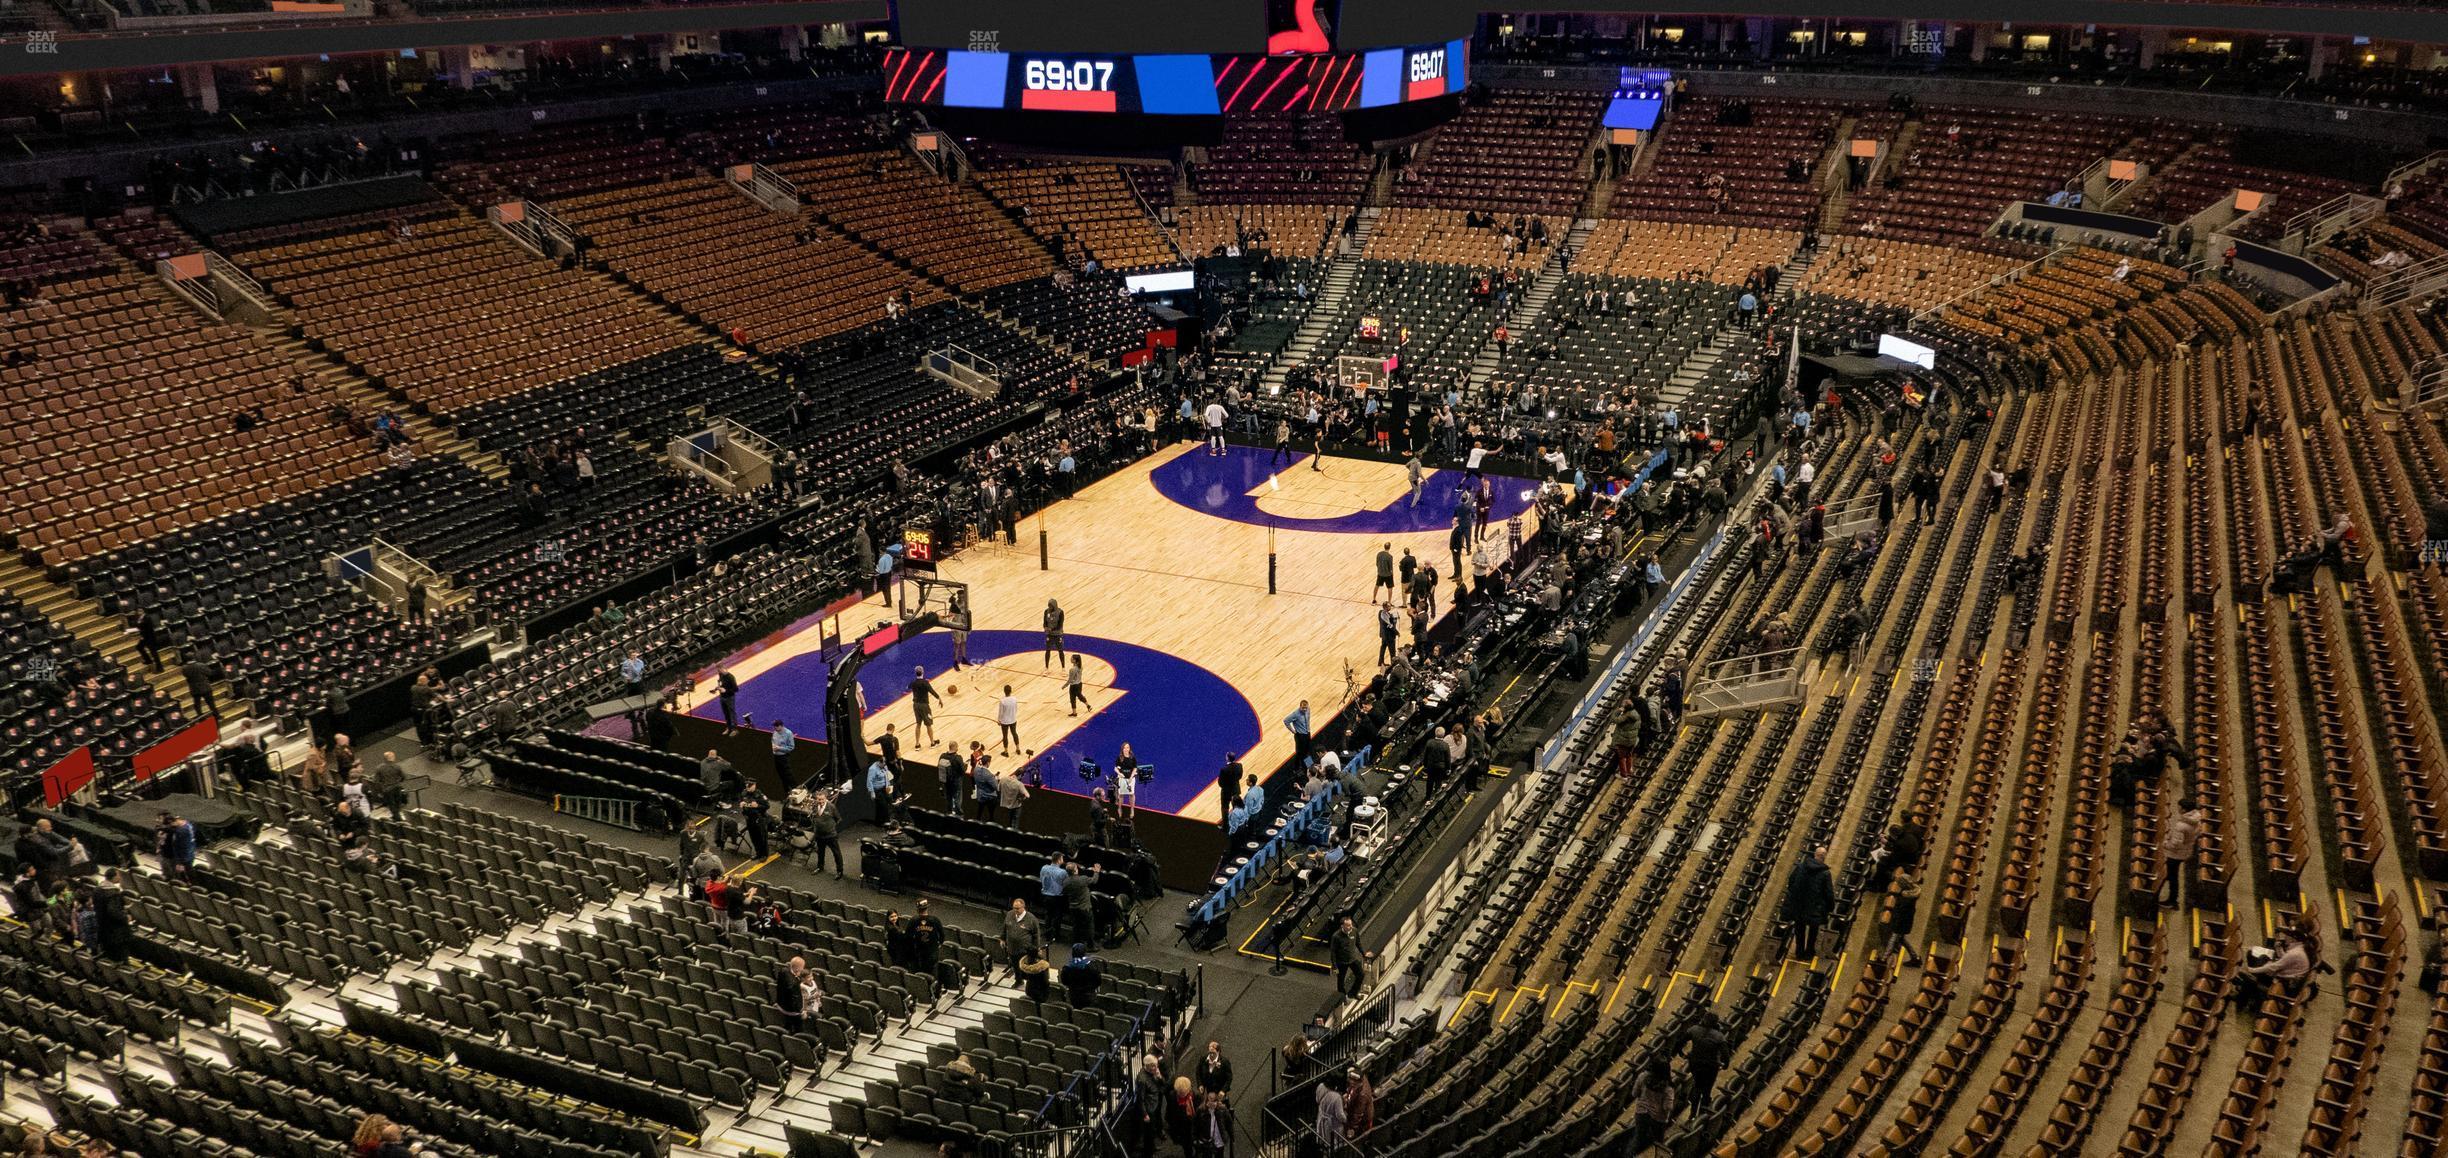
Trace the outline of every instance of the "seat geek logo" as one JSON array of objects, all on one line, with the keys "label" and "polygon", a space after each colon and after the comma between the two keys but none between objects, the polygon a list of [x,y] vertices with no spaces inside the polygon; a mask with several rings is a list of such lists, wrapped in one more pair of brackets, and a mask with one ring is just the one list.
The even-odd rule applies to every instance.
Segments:
[{"label": "seat geek logo", "polygon": [[59,50],[58,35],[55,30],[33,30],[28,32],[25,49],[28,54],[49,55],[57,55]]}]

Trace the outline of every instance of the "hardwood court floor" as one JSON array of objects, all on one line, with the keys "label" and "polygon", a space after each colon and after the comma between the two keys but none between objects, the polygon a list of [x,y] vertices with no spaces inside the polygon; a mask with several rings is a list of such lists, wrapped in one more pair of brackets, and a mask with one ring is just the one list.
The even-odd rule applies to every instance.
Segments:
[{"label": "hardwood court floor", "polygon": [[[903,737],[916,738],[905,684],[919,662],[948,699],[936,710],[937,740],[996,750],[995,702],[1007,684],[1020,703],[1021,749],[1045,756],[1049,787],[1075,789],[1071,770],[1082,755],[1109,767],[1123,740],[1158,765],[1158,778],[1139,803],[1201,820],[1221,818],[1214,773],[1236,751],[1253,774],[1290,758],[1294,746],[1282,721],[1305,697],[1321,722],[1376,670],[1374,558],[1381,544],[1411,550],[1451,578],[1447,531],[1458,475],[1439,471],[1413,509],[1400,465],[1330,457],[1315,471],[1305,457],[1275,469],[1267,452],[1237,448],[1221,459],[1187,443],[1132,465],[1020,524],[1018,544],[978,544],[943,560],[938,573],[970,585],[975,666],[947,674],[948,636],[936,631],[875,656],[862,676],[870,739],[891,724]],[[1075,719],[1066,712],[1061,668],[1041,657],[1042,615],[1048,599],[1058,599],[1067,613],[1066,635],[1083,649],[1092,710]],[[757,698],[759,678],[817,648],[814,626],[731,665],[743,683],[742,706]],[[855,637],[883,613],[873,601],[847,613],[842,634]],[[1277,593],[1267,592],[1268,519],[1276,520]],[[1500,516],[1520,507],[1518,480],[1500,480]],[[929,761],[939,746],[905,741],[905,758]],[[812,702],[791,715],[813,721],[821,715]],[[1039,529],[1046,533],[1046,567],[1039,568]]]}]

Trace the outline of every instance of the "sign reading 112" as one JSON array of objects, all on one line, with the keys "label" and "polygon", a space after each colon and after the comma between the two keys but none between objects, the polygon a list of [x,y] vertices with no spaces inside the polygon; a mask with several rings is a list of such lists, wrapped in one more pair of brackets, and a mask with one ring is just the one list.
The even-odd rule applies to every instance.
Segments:
[{"label": "sign reading 112", "polygon": [[1102,92],[1111,90],[1114,63],[1110,61],[1087,61],[1029,60],[1024,62],[1023,85],[1025,89],[1037,91],[1067,91]]}]

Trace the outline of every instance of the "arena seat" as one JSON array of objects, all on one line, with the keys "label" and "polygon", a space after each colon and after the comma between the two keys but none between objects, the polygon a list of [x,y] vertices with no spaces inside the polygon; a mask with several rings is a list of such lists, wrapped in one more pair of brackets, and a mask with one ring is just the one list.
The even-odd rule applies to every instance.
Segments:
[{"label": "arena seat", "polygon": [[1330,115],[1282,113],[1235,113],[1224,117],[1220,141],[1206,149],[1206,159],[1191,168],[1190,183],[1203,207],[1211,203],[1238,205],[1311,204],[1330,206],[1343,213],[1355,203],[1372,170],[1372,158],[1347,140],[1338,119]]},{"label": "arena seat", "polygon": [[1119,167],[1002,158],[989,148],[973,148],[977,186],[1056,250],[1067,263],[1092,259],[1107,270],[1128,271],[1184,264],[1182,255],[1156,226]]},{"label": "arena seat", "polygon": [[[239,326],[206,326],[143,279],[119,269],[82,234],[64,236],[13,258],[16,269],[43,277],[33,298],[1,314],[6,343],[21,354],[0,370],[0,396],[7,398],[6,457],[13,469],[37,476],[0,500],[0,511],[21,554],[56,571],[76,561],[151,536],[373,470],[380,461],[369,446],[355,443],[330,417],[334,398],[308,387],[301,368]],[[59,464],[63,446],[74,443],[78,466],[35,472],[35,463]]]},{"label": "arena seat", "polygon": [[1609,218],[1702,223],[1737,227],[1794,230],[1816,221],[1822,192],[1812,181],[1832,141],[1840,110],[1825,102],[1695,97],[1679,100],[1654,149],[1654,162],[1646,173],[1622,181],[1610,201]]},{"label": "arena seat", "polygon": [[346,358],[372,381],[423,410],[445,417],[470,406],[681,346],[690,339],[681,327],[642,308],[612,288],[550,266],[472,217],[454,216],[417,225],[406,239],[371,230],[287,245],[270,245],[229,255],[299,314],[301,332],[310,342]]},{"label": "arena seat", "polygon": [[2132,140],[2147,127],[2132,118],[1932,104],[1918,109],[1911,143],[1885,169],[1887,176],[1853,194],[1847,217],[1882,238],[1947,245],[1983,234],[2005,204],[2018,199],[2039,199],[2062,188],[2089,165]]},{"label": "arena seat", "polygon": [[1050,252],[1006,212],[973,191],[949,183],[923,169],[906,156],[858,153],[785,162],[776,170],[797,185],[814,216],[944,279],[960,292],[973,293],[1051,273],[1054,264]]},{"label": "arena seat", "polygon": [[598,257],[645,291],[694,315],[723,333],[744,332],[753,350],[771,353],[883,319],[885,296],[908,290],[914,306],[942,300],[942,291],[837,232],[795,216],[775,214],[715,177],[691,177],[643,188],[634,187],[562,201],[553,208],[589,239]]},{"label": "arena seat", "polygon": [[1570,218],[1581,207],[1589,173],[1586,149],[1591,146],[1602,97],[1588,92],[1496,89],[1466,97],[1462,112],[1437,132],[1424,160],[1400,172],[1395,185],[1396,206],[1491,210],[1502,213]]}]

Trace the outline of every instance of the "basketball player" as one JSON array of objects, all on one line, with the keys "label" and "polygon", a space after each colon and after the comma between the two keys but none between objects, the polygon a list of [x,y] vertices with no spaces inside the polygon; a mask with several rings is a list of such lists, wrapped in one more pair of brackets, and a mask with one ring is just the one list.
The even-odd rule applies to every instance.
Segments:
[{"label": "basketball player", "polygon": [[1091,707],[1084,693],[1084,680],[1083,659],[1078,653],[1071,653],[1065,679],[1068,705],[1071,717],[1078,717],[1080,708]]},{"label": "basketball player", "polygon": [[1019,716],[1019,703],[1011,685],[1003,685],[1003,694],[997,705],[997,721],[999,728],[999,744],[1003,753],[1008,755],[1012,748],[1021,746],[1017,727]]},{"label": "basketball player", "polygon": [[1228,416],[1227,411],[1220,401],[1210,401],[1203,414],[1208,440],[1208,453],[1212,456],[1224,456],[1226,447],[1224,431]]},{"label": "basketball player", "polygon": [[1066,615],[1055,599],[1049,598],[1043,617],[1045,640],[1044,650],[1041,656],[1041,667],[1050,666],[1055,657],[1069,658],[1064,646],[1063,633]]},{"label": "basketball player", "polygon": [[1375,597],[1378,590],[1383,589],[1391,596],[1395,591],[1395,559],[1392,553],[1390,541],[1382,545],[1375,558],[1375,582],[1370,596]]},{"label": "basketball player", "polygon": [[914,670],[914,677],[907,687],[910,693],[914,720],[913,729],[913,738],[924,732],[926,742],[931,746],[937,742],[932,720],[933,703],[941,697],[926,676],[923,666],[916,666]]}]

